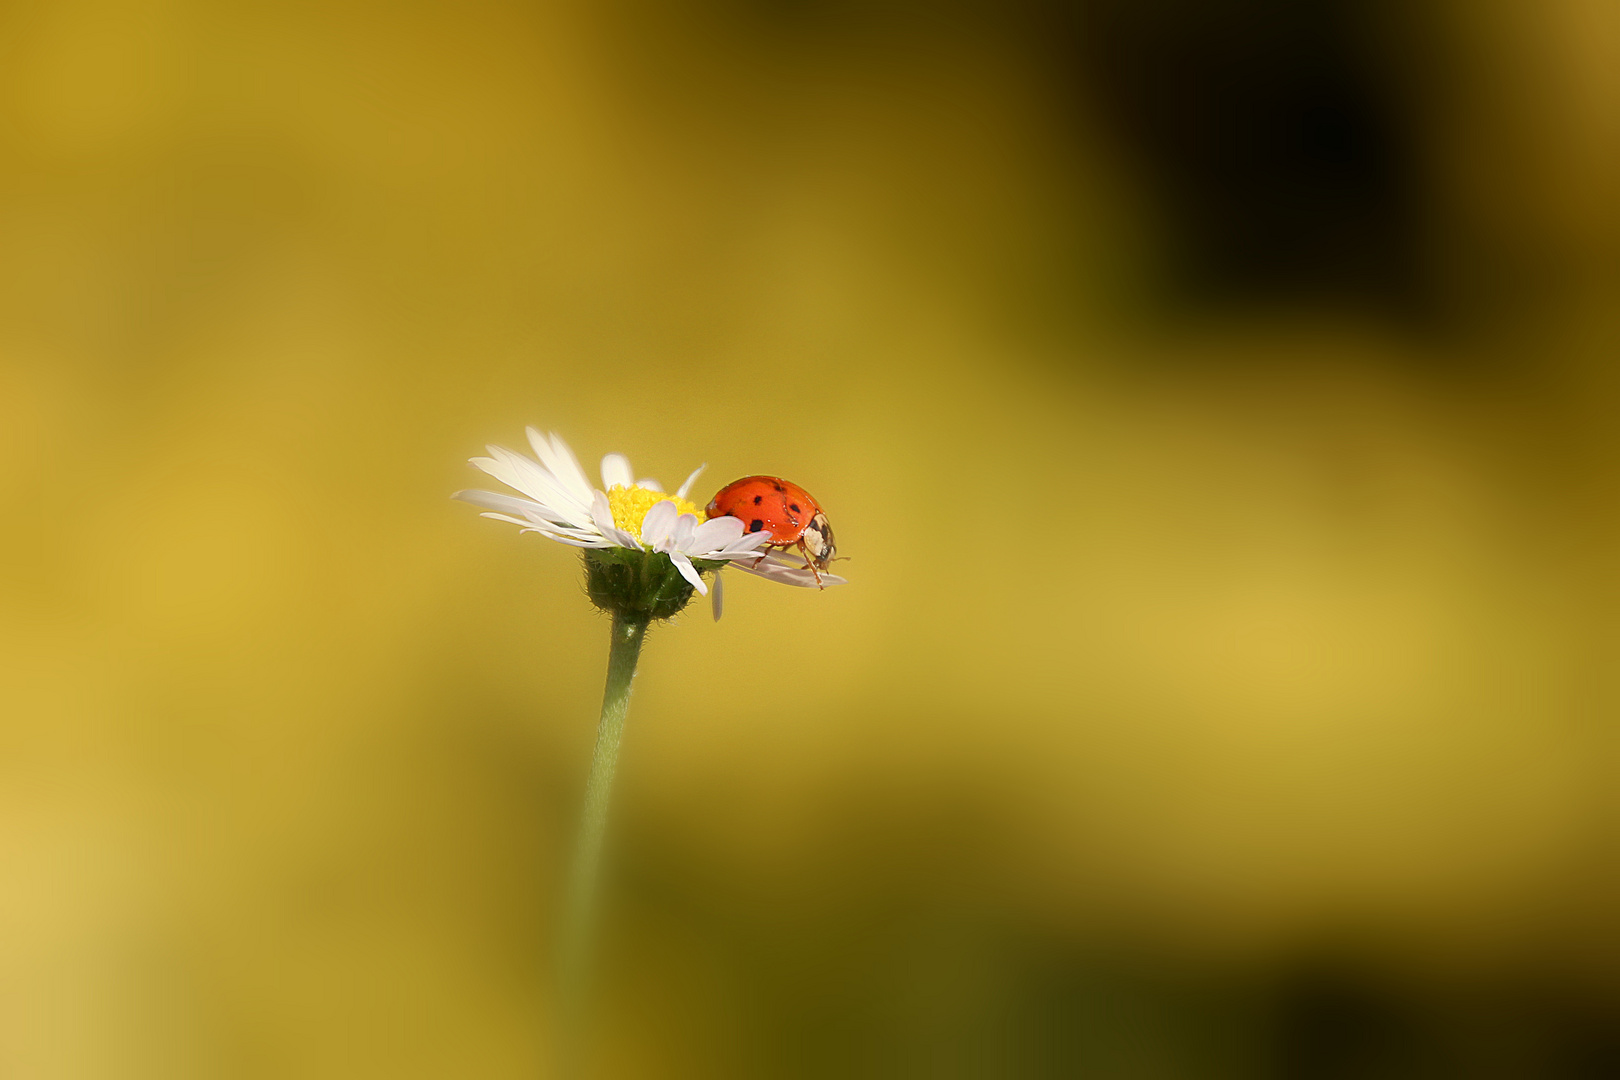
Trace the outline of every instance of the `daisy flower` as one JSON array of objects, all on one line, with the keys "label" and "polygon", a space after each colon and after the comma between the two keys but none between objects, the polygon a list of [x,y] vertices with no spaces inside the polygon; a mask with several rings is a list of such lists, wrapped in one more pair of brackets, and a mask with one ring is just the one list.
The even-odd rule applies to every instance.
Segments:
[{"label": "daisy flower", "polygon": [[[478,490],[459,491],[453,497],[483,508],[482,516],[514,524],[563,544],[586,549],[592,597],[602,606],[616,586],[612,581],[597,581],[597,571],[635,581],[647,589],[646,554],[664,555],[686,584],[703,596],[710,594],[701,572],[714,571],[714,618],[721,612],[720,569],[728,564],[780,583],[801,586],[844,583],[844,579],[822,573],[820,581],[794,561],[760,549],[771,540],[768,531],[746,533],[743,521],[727,515],[706,520],[702,509],[686,497],[706,465],[693,471],[672,497],[652,478],[635,479],[628,458],[621,454],[608,454],[601,463],[602,487],[593,489],[572,450],[557,436],[529,427],[526,434],[538,460],[499,446],[487,446],[489,456],[470,459],[472,464],[525,497]],[[676,611],[690,594],[671,581],[652,615],[662,617],[680,592]]]},{"label": "daisy flower", "polygon": [[[591,927],[612,782],[639,657],[650,623],[679,613],[695,592],[710,595],[716,620],[721,612],[721,571],[728,565],[785,584],[810,588],[846,581],[768,548],[773,534],[765,528],[748,533],[742,519],[728,514],[706,519],[706,511],[686,498],[704,467],[695,470],[671,496],[654,479],[635,480],[627,457],[611,453],[602,460],[600,488],[592,487],[573,452],[559,437],[529,427],[526,432],[536,459],[495,445],[470,463],[519,494],[466,489],[453,496],[483,509],[483,515],[582,550],[588,596],[612,617],[606,683],[564,908],[559,954],[563,1072],[571,1075],[583,1053],[580,1036]],[[704,582],[703,574],[712,573],[712,589]],[[823,556],[831,556],[830,536]]]}]

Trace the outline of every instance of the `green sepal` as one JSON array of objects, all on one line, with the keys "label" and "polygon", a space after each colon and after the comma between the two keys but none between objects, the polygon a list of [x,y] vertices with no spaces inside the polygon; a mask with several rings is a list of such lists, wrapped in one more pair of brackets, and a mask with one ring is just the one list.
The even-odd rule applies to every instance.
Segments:
[{"label": "green sepal", "polygon": [[[583,550],[587,592],[591,600],[602,610],[630,621],[643,623],[670,618],[682,611],[696,590],[681,574],[666,554],[614,547]],[[702,573],[724,566],[723,561],[692,559],[693,566]]]}]

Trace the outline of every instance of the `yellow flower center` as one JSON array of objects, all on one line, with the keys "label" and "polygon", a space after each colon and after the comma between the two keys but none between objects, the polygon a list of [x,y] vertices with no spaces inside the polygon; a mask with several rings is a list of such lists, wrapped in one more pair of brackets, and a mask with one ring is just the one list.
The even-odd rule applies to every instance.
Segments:
[{"label": "yellow flower center", "polygon": [[671,494],[649,490],[638,485],[627,488],[616,484],[608,490],[607,495],[615,526],[640,540],[642,524],[648,511],[659,502],[673,501],[680,513],[696,515],[701,522],[704,516],[703,511],[695,504]]}]

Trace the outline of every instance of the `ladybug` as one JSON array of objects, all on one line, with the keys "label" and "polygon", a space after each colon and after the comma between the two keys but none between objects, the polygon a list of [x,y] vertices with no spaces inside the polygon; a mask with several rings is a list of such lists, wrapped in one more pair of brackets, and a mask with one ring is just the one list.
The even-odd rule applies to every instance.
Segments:
[{"label": "ladybug", "polygon": [[723,516],[736,517],[745,523],[745,532],[769,531],[771,538],[765,547],[798,548],[820,585],[819,571],[827,569],[835,554],[834,537],[826,517],[816,500],[802,487],[780,478],[760,475],[739,479],[723,487],[706,506],[706,516],[711,519]]}]

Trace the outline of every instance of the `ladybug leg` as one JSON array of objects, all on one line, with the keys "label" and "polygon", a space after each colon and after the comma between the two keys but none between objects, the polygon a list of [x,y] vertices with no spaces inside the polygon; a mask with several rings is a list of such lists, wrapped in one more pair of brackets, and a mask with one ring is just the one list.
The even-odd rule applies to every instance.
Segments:
[{"label": "ladybug leg", "polygon": [[802,538],[796,545],[801,555],[805,557],[806,563],[804,568],[811,570],[819,589],[826,589],[820,578],[818,569],[810,555],[809,551]]}]

